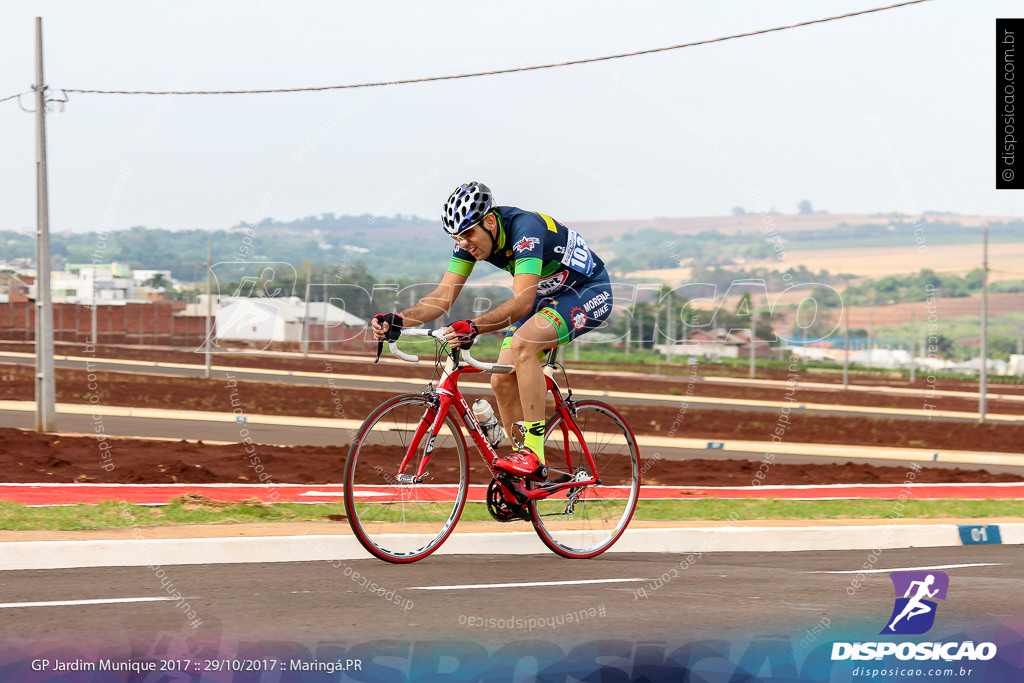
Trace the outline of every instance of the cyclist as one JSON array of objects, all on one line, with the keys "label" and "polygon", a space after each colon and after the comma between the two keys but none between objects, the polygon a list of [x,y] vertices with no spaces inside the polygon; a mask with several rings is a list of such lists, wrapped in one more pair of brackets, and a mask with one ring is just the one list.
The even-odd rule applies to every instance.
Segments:
[{"label": "cyclist", "polygon": [[539,358],[546,351],[600,326],[609,316],[613,302],[611,286],[602,260],[592,252],[579,234],[546,215],[495,204],[491,190],[481,183],[472,182],[458,186],[448,199],[442,213],[443,228],[456,241],[447,271],[436,289],[403,312],[374,315],[371,324],[375,339],[397,341],[403,326],[416,326],[439,318],[453,306],[477,261],[484,261],[513,274],[513,298],[472,319],[456,321],[446,328],[446,338],[455,347],[470,348],[478,334],[508,329],[497,362],[516,366],[515,375],[492,375],[491,382],[497,401],[500,420],[509,435],[513,423],[523,421],[525,429],[524,446],[507,458],[496,458],[494,466],[513,475],[543,481],[547,476],[543,448],[545,421],[546,385]]}]

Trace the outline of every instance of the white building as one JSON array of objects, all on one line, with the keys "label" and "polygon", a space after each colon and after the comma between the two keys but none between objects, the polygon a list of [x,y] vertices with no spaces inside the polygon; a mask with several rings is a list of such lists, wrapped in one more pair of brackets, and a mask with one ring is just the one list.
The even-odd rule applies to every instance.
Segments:
[{"label": "white building", "polygon": [[73,266],[73,271],[59,271],[51,273],[51,292],[53,301],[57,303],[75,303],[90,304],[95,299],[99,303],[111,303],[135,300],[136,295],[134,282],[131,269],[125,264],[114,263],[94,266]]},{"label": "white building", "polygon": [[174,286],[177,284],[172,278],[170,270],[139,269],[131,271],[131,276],[136,287],[143,287],[148,282],[155,280],[163,281],[163,288]]},{"label": "white building", "polygon": [[222,298],[216,312],[215,335],[218,339],[260,343],[277,342],[300,342],[303,338],[305,325],[330,328],[365,327],[367,322],[332,304],[319,302],[306,303],[297,297],[277,298]]}]

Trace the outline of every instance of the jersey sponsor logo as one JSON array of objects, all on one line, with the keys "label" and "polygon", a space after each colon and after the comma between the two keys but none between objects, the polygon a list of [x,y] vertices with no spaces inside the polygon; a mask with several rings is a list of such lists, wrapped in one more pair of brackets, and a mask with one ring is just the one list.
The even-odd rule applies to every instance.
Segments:
[{"label": "jersey sponsor logo", "polygon": [[592,312],[597,307],[606,302],[610,298],[610,294],[607,292],[599,292],[594,296],[583,304],[584,309],[588,312]]},{"label": "jersey sponsor logo", "polygon": [[560,317],[556,314],[548,309],[543,309],[538,312],[538,314],[548,318],[555,327],[557,329],[563,326],[563,323]]},{"label": "jersey sponsor logo", "polygon": [[538,283],[537,294],[543,296],[550,294],[559,290],[568,278],[568,271],[562,270],[549,277],[541,279]]},{"label": "jersey sponsor logo", "polygon": [[586,325],[587,319],[587,314],[581,307],[573,307],[570,312],[570,316],[572,324],[575,330],[580,330]]},{"label": "jersey sponsor logo", "polygon": [[533,237],[524,237],[513,246],[513,250],[518,254],[521,254],[525,252],[532,251],[536,245],[540,242],[539,238]]}]

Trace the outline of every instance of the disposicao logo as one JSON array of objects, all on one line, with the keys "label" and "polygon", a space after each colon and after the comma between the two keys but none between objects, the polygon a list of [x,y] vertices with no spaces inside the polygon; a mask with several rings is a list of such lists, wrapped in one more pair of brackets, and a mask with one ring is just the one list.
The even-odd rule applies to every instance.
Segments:
[{"label": "disposicao logo", "polygon": [[[943,571],[900,571],[889,574],[895,589],[895,598],[893,610],[880,635],[918,635],[926,633],[933,627],[938,605],[935,599],[946,600],[950,578]],[[889,655],[901,660],[985,661],[994,658],[997,653],[997,647],[991,642],[975,643],[971,641],[955,642],[833,642],[831,660],[880,660]]]},{"label": "disposicao logo", "polygon": [[937,603],[929,598],[935,598],[945,601],[950,581],[948,575],[941,571],[903,571],[890,574],[896,593],[896,598],[892,614],[886,626],[880,633],[885,634],[918,635],[925,633],[933,627],[937,609]]}]

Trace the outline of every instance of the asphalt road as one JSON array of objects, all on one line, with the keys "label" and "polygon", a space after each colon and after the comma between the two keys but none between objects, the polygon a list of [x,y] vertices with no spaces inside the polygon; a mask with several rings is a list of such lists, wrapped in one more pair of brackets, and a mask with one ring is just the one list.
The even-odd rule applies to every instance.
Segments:
[{"label": "asphalt road", "polygon": [[[948,596],[939,605],[929,640],[995,638],[1013,631],[1024,634],[1024,563],[1019,548],[1008,546],[963,547],[885,550],[871,561],[870,551],[783,553],[717,553],[695,558],[649,554],[607,555],[588,561],[569,561],[550,555],[519,557],[437,556],[405,567],[366,561],[86,569],[0,572],[0,639],[8,659],[48,652],[51,657],[209,658],[214,657],[356,659],[379,680],[395,680],[387,668],[422,667],[439,672],[487,666],[489,658],[536,656],[540,662],[555,661],[570,651],[582,656],[652,657],[685,643],[749,649],[762,642],[780,643],[802,659],[827,640],[876,641],[894,606],[894,589],[887,572],[903,569],[943,569],[950,577]],[[164,597],[180,591],[188,607],[172,601],[22,606],[18,603]],[[879,572],[856,576],[867,561]],[[281,677],[255,676],[238,680],[279,681]],[[193,629],[186,613],[190,608],[201,623]],[[518,585],[549,581],[555,585]]]}]

